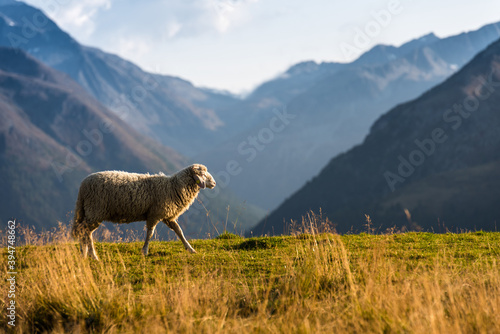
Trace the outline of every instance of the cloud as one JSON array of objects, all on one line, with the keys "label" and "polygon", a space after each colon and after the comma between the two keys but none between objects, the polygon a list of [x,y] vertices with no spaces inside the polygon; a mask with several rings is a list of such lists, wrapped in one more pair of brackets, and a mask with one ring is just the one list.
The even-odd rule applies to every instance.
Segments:
[{"label": "cloud", "polygon": [[142,37],[134,36],[127,36],[126,38],[122,37],[117,40],[117,50],[119,54],[128,59],[135,59],[139,58],[148,53],[151,49],[151,42]]},{"label": "cloud", "polygon": [[167,38],[170,39],[174,38],[181,30],[182,26],[179,22],[175,20],[171,20],[167,25]]},{"label": "cloud", "polygon": [[222,33],[226,32],[233,26],[244,23],[248,18],[248,7],[253,3],[257,2],[257,0],[213,0],[209,2],[214,11],[214,25],[217,30]]},{"label": "cloud", "polygon": [[216,29],[220,32],[225,32],[230,26],[233,20],[235,20],[235,16],[237,13],[237,9],[236,4],[232,1],[215,1],[212,5],[215,12],[214,22]]},{"label": "cloud", "polygon": [[[96,29],[101,34],[113,36],[118,32],[132,34],[154,34],[162,40],[168,40],[194,37],[208,33],[226,34],[234,28],[250,22],[252,18],[252,5],[260,0],[196,0],[192,1],[180,0],[135,1],[127,0],[25,0],[29,3],[42,9],[65,30],[77,38],[82,43],[96,38]],[[113,22],[112,26],[107,22]]]},{"label": "cloud", "polygon": [[101,9],[107,10],[107,9],[111,8],[111,0],[84,0],[86,1],[73,2],[71,6],[67,7],[62,7],[61,16],[61,21],[70,24],[74,24],[75,26],[80,27],[92,21],[92,17]]},{"label": "cloud", "polygon": [[166,36],[169,39],[175,38],[192,37],[209,32],[226,33],[232,28],[249,21],[251,17],[249,6],[259,0],[201,0],[197,1],[173,0],[162,2],[162,7],[163,13],[169,13],[163,18],[167,21]]},{"label": "cloud", "polygon": [[80,38],[89,38],[94,32],[96,27],[95,20],[100,11],[109,10],[112,5],[112,0],[36,0],[31,0],[30,3],[45,10],[46,14],[53,19],[64,29],[69,31],[70,33],[77,32]]}]

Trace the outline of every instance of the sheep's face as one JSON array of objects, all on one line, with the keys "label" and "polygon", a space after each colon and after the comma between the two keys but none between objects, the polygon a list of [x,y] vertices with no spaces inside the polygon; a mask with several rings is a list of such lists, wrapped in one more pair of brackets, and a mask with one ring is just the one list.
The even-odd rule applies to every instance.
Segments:
[{"label": "sheep's face", "polygon": [[216,185],[216,183],[214,179],[205,166],[200,164],[195,164],[191,166],[191,169],[193,177],[193,178],[196,184],[202,189],[206,187],[210,189],[213,189]]}]

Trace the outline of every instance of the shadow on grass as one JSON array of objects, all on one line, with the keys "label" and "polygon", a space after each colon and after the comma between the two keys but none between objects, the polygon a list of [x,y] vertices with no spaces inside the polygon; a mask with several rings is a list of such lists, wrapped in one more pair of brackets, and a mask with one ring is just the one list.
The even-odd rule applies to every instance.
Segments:
[{"label": "shadow on grass", "polygon": [[247,239],[240,243],[236,245],[232,246],[232,249],[237,250],[253,250],[268,249],[278,247],[284,243],[282,238],[274,237],[268,238],[253,238]]}]

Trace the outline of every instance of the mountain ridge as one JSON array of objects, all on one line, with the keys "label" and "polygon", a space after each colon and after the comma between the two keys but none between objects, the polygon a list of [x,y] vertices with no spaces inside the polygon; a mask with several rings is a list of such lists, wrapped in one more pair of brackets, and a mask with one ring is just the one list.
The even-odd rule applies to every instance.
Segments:
[{"label": "mountain ridge", "polygon": [[[493,230],[500,214],[496,204],[500,198],[498,189],[500,152],[500,137],[495,129],[500,125],[500,116],[497,111],[500,100],[500,40],[497,40],[477,55],[459,71],[440,84],[415,99],[396,106],[379,118],[372,127],[370,133],[360,145],[330,160],[320,173],[284,202],[252,230],[257,234],[270,232],[271,226],[277,234],[285,232],[284,220],[288,225],[291,219],[297,221],[310,210],[317,211],[321,208],[323,214],[336,224],[339,232],[362,231],[366,213],[370,215],[374,225],[382,229],[406,225],[427,230],[438,229],[438,222],[453,230],[474,228]],[[391,189],[390,185],[393,180],[400,181]],[[410,218],[405,214],[404,209],[408,210]]]},{"label": "mountain ridge", "polygon": [[[21,2],[12,3],[7,2],[0,5],[0,45],[21,48],[47,65],[69,75],[99,101],[126,121],[135,129],[189,156],[213,143],[222,135],[217,130],[226,123],[213,111],[223,106],[229,106],[238,100],[232,96],[198,88],[188,81],[177,77],[148,73],[135,64],[116,55],[105,52],[95,48],[82,45],[61,29],[40,10]],[[197,135],[191,135],[179,130],[179,125],[192,130]]]},{"label": "mountain ridge", "polygon": [[[291,67],[292,71],[299,71],[297,82],[293,77],[277,79],[274,83],[276,89],[284,88],[285,93],[274,92],[272,87],[262,86],[267,92],[257,90],[255,94],[244,101],[241,109],[246,111],[249,128],[213,149],[198,156],[216,170],[225,170],[227,161],[236,160],[244,171],[231,181],[231,188],[239,196],[269,210],[275,208],[288,196],[297,190],[320,171],[321,167],[327,164],[331,157],[341,153],[362,142],[374,121],[383,113],[399,103],[414,99],[452,74],[475,55],[500,35],[500,24],[496,23],[471,32],[436,41],[427,34],[426,40],[416,39],[400,46],[408,53],[401,53],[398,58],[382,64],[370,64],[364,59],[361,65],[332,63],[331,74],[311,74],[327,64],[301,63],[305,70]],[[296,116],[285,128],[266,137],[276,110],[284,110]],[[249,149],[253,138],[260,135],[262,139],[252,148],[259,154],[253,159],[242,153]],[[293,93],[294,88],[299,86],[305,91]],[[302,76],[306,76],[304,87],[300,86]],[[281,81],[289,83],[278,86]]]},{"label": "mountain ridge", "polygon": [[[134,130],[113,113],[103,106],[67,75],[50,68],[18,49],[0,47],[0,72],[0,170],[2,177],[0,184],[4,190],[0,198],[1,221],[8,220],[7,213],[24,225],[34,226],[38,229],[51,229],[58,221],[69,222],[80,182],[85,176],[97,170],[126,170],[130,172],[163,172],[170,175],[189,164],[188,160],[173,150]],[[204,198],[203,202],[210,214],[195,207],[180,220],[187,235],[202,236],[221,226],[226,219],[239,222],[237,228],[248,226],[248,220],[255,220],[259,215],[252,206],[243,204],[226,191],[219,190],[217,197]],[[247,216],[241,218],[238,211],[245,209]],[[226,205],[231,205],[234,210],[226,213]],[[165,235],[169,230],[165,228],[159,231]],[[209,217],[212,221],[212,227],[206,223]],[[140,232],[142,226],[138,224],[126,227],[137,226]]]}]

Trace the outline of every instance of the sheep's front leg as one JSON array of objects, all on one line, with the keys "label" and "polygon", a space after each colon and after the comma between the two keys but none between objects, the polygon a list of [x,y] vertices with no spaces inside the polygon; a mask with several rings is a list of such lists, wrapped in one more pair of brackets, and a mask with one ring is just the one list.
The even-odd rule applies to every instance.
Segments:
[{"label": "sheep's front leg", "polygon": [[196,252],[189,243],[186,239],[182,231],[182,230],[176,221],[167,221],[169,222],[165,222],[167,226],[169,226],[177,235],[184,245],[185,249],[191,253],[196,253]]},{"label": "sheep's front leg", "polygon": [[92,235],[94,231],[98,228],[101,222],[95,222],[88,224],[88,225],[84,235],[85,241],[84,252],[88,251],[90,256],[94,259],[98,261],[99,261],[99,257],[97,255],[94,244]]},{"label": "sheep's front leg", "polygon": [[89,247],[88,245],[90,255],[93,259],[99,261],[99,257],[97,255],[94,244],[93,239],[92,233],[95,231],[93,229],[90,233],[88,238],[89,242]]},{"label": "sheep's front leg", "polygon": [[142,252],[144,256],[147,256],[148,254],[149,242],[155,230],[155,228],[158,223],[158,221],[147,221],[146,225],[147,229],[145,243],[142,249]]}]

